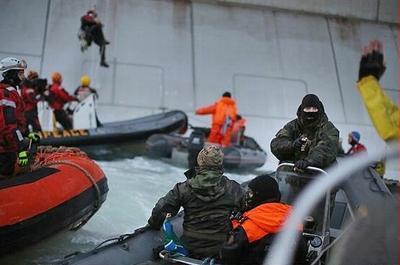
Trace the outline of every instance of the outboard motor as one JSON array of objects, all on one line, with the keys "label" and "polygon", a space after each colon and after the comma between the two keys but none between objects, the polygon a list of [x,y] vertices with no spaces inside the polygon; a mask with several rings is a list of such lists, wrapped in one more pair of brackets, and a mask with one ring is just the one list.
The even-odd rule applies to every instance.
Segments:
[{"label": "outboard motor", "polygon": [[189,168],[193,168],[198,165],[197,164],[197,156],[203,147],[205,142],[205,137],[203,131],[199,130],[193,130],[189,138],[188,153],[188,162]]}]

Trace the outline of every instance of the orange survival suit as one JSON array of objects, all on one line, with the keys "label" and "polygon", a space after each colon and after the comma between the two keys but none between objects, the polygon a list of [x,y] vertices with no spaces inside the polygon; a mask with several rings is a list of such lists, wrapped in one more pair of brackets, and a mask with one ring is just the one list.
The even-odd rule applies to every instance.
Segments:
[{"label": "orange survival suit", "polygon": [[244,132],[246,127],[246,123],[247,121],[239,115],[237,115],[236,120],[233,125],[231,140],[232,138],[232,143],[240,145],[243,145],[244,141]]},{"label": "orange survival suit", "polygon": [[227,96],[223,96],[216,102],[210,106],[202,107],[196,110],[196,114],[203,115],[212,114],[212,121],[211,130],[208,138],[208,142],[220,144],[225,147],[230,145],[231,141],[231,136],[232,132],[233,124],[236,119],[237,109],[235,100]]}]

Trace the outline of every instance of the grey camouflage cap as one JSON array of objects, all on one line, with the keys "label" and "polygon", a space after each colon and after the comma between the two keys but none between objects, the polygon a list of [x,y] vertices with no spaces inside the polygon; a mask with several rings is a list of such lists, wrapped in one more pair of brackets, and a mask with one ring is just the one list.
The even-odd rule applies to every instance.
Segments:
[{"label": "grey camouflage cap", "polygon": [[223,162],[223,153],[221,150],[221,148],[215,145],[211,145],[204,147],[199,153],[197,158],[197,162],[199,166],[222,166]]}]

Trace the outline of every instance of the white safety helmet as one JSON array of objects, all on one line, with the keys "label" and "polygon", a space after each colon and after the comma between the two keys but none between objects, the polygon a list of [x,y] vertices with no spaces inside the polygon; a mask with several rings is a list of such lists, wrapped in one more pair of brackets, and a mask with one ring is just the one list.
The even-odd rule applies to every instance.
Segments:
[{"label": "white safety helmet", "polygon": [[25,70],[27,67],[25,60],[21,60],[13,57],[5,57],[7,58],[3,58],[0,62],[0,71],[4,73],[10,70]]}]

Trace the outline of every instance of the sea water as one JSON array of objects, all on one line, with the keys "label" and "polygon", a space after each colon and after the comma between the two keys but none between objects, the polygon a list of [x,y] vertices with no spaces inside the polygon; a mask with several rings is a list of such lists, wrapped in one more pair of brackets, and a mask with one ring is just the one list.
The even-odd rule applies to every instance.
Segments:
[{"label": "sea water", "polygon": [[[154,160],[142,157],[136,157],[117,161],[97,162],[104,171],[108,180],[109,192],[106,200],[99,211],[92,217],[90,221],[77,231],[67,231],[56,234],[45,240],[23,250],[4,257],[0,259],[0,265],[12,265],[39,264],[49,262],[63,257],[73,252],[90,250],[105,240],[114,237],[127,233],[131,233],[135,229],[145,225],[153,207],[159,198],[167,193],[178,182],[186,181],[184,174],[185,169],[173,166],[158,160]],[[249,173],[225,173],[228,177],[239,182],[247,181],[264,171],[257,171]]]}]

